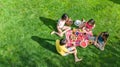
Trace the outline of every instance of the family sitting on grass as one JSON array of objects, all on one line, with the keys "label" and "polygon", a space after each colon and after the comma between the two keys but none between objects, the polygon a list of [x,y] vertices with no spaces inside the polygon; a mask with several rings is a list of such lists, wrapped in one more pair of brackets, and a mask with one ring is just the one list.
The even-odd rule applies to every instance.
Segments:
[{"label": "family sitting on grass", "polygon": [[64,33],[65,34],[65,38],[59,39],[61,40],[56,40],[56,48],[59,54],[62,54],[60,55],[65,56],[69,54],[74,54],[75,60],[75,62],[81,61],[83,59],[79,59],[77,56],[77,51],[76,47],[79,46],[83,47],[81,48],[85,48],[89,45],[92,44],[96,46],[98,48],[103,51],[107,41],[108,36],[109,38],[109,33],[107,32],[102,32],[97,36],[93,36],[92,30],[95,28],[95,23],[94,19],[90,19],[90,20],[85,22],[85,20],[84,19],[80,20],[76,20],[74,23],[74,24],[79,27],[71,29],[71,27],[70,27],[73,23],[72,21],[68,16],[67,14],[63,14],[61,18],[58,22],[57,25],[57,30],[59,31],[55,32],[57,31],[53,31],[52,30],[51,35],[54,34],[56,34],[61,37],[63,37]]}]

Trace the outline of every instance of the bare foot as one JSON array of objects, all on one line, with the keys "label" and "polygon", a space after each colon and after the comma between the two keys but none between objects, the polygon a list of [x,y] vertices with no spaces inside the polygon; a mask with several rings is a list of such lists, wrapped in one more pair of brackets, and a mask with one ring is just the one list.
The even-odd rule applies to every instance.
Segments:
[{"label": "bare foot", "polygon": [[52,30],[51,35],[55,33],[55,31],[53,31]]},{"label": "bare foot", "polygon": [[76,59],[75,62],[78,62],[82,60],[82,58],[80,59]]}]

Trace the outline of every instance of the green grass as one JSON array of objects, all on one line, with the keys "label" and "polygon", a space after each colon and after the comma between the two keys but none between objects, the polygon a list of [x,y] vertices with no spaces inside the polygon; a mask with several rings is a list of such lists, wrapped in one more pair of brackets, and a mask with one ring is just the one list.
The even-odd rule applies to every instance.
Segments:
[{"label": "green grass", "polygon": [[[81,67],[119,67],[120,65],[120,35],[120,1],[112,0],[0,0],[0,67]],[[97,34],[103,31],[108,31],[110,34],[107,44],[104,51],[99,51],[96,47],[92,46],[88,46],[88,47],[84,49],[79,47],[77,47],[78,52],[78,56],[83,58],[83,61],[76,63],[74,63],[74,59],[73,55],[69,55],[65,57],[60,56],[56,51],[55,46],[55,40],[61,38],[56,35],[52,35],[51,37],[50,33],[52,30],[56,30],[56,23],[63,13],[67,13],[73,20],[85,18],[87,20],[91,19],[92,17],[96,22],[96,26],[94,30],[93,31],[94,34]]]}]

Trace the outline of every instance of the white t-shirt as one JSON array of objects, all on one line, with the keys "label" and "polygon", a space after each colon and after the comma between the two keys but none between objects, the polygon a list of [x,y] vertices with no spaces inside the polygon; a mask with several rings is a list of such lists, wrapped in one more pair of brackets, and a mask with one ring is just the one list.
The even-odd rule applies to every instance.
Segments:
[{"label": "white t-shirt", "polygon": [[64,21],[60,19],[58,22],[57,26],[59,26],[59,28],[63,28],[65,24],[65,19]]}]

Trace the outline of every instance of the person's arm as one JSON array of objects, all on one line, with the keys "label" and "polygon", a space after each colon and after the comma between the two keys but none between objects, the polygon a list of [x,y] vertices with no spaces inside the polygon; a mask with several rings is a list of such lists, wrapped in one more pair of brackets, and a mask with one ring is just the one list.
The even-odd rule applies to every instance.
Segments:
[{"label": "person's arm", "polygon": [[87,22],[82,22],[84,23],[80,25],[79,27],[81,30],[84,26],[85,28],[85,23]]},{"label": "person's arm", "polygon": [[103,45],[101,50],[103,51],[105,47],[106,43],[106,41]]},{"label": "person's arm", "polygon": [[100,33],[96,38],[94,43],[95,47],[97,45],[98,47],[97,40],[98,42],[98,37],[102,34]]},{"label": "person's arm", "polygon": [[57,26],[61,25],[60,24],[60,18],[57,22]]},{"label": "person's arm", "polygon": [[107,42],[107,40],[105,40],[103,45],[102,48],[104,48]]},{"label": "person's arm", "polygon": [[96,38],[94,44],[95,45],[97,45],[98,36],[96,36]]},{"label": "person's arm", "polygon": [[96,37],[94,44],[97,48],[99,48],[99,44],[97,43],[99,35],[97,36]]},{"label": "person's arm", "polygon": [[95,24],[94,24],[92,29],[96,28],[95,27]]},{"label": "person's arm", "polygon": [[87,27],[83,27],[82,29],[82,33],[87,33],[86,28]]},{"label": "person's arm", "polygon": [[61,48],[63,49],[62,50],[67,53],[71,53],[70,54],[75,52],[73,51],[68,51],[68,50],[65,46]]}]

